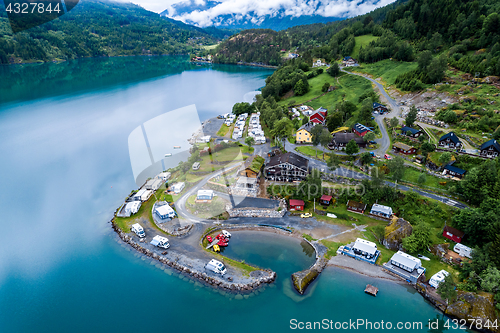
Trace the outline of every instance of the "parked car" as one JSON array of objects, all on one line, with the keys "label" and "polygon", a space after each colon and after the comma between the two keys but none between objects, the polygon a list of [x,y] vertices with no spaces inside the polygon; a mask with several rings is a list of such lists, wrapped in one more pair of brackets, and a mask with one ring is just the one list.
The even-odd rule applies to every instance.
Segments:
[{"label": "parked car", "polygon": [[168,249],[170,246],[169,242],[167,238],[162,236],[156,235],[150,243],[153,245],[154,245],[161,248]]},{"label": "parked car", "polygon": [[301,218],[307,218],[312,217],[312,214],[310,213],[303,213],[302,215],[301,213]]},{"label": "parked car", "polygon": [[144,238],[146,236],[144,230],[140,224],[138,223],[132,225],[131,230],[133,232],[138,236],[141,238]]},{"label": "parked car", "polygon": [[385,159],[389,160],[393,159],[392,158],[390,155],[386,154],[384,156]]},{"label": "parked car", "polygon": [[222,275],[226,274],[226,268],[223,263],[214,259],[213,258],[210,262],[205,265],[205,269],[207,269],[217,274],[221,274]]}]

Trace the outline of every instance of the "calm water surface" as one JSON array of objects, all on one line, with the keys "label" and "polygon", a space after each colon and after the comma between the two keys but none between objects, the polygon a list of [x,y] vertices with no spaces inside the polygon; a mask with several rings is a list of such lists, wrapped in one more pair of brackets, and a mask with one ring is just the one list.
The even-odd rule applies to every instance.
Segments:
[{"label": "calm water surface", "polygon": [[[439,313],[411,289],[385,281],[375,281],[346,271],[327,269],[306,295],[301,297],[292,290],[287,276],[294,270],[307,267],[312,259],[299,243],[282,241],[272,243],[263,236],[260,246],[255,239],[241,239],[242,248],[254,253],[235,248],[227,253],[279,272],[279,279],[274,285],[247,299],[237,300],[160,270],[119,244],[108,223],[115,209],[135,186],[128,154],[127,138],[131,130],[146,121],[165,112],[195,103],[202,120],[230,111],[233,104],[251,98],[254,91],[263,86],[270,70],[229,66],[196,66],[188,63],[185,57],[87,59],[62,63],[26,66],[0,67],[0,140],[1,173],[0,210],[2,214],[0,240],[0,332],[211,332],[223,330],[229,332],[289,332],[289,321],[294,318],[304,321],[358,319],[427,322]],[[375,283],[381,290],[376,299],[363,293],[365,283]]]}]

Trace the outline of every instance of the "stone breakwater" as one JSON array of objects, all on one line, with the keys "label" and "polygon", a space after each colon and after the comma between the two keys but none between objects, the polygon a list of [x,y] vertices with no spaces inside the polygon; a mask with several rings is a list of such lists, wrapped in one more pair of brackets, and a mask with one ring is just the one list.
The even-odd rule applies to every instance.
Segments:
[{"label": "stone breakwater", "polygon": [[291,274],[292,283],[294,287],[301,295],[304,294],[308,286],[316,279],[326,266],[328,261],[323,257],[327,250],[324,246],[316,242],[311,242],[304,238],[304,240],[308,243],[314,248],[316,255],[316,260],[314,264],[309,268],[305,270]]},{"label": "stone breakwater", "polygon": [[287,211],[286,200],[280,200],[278,207],[274,208],[259,208],[253,207],[237,208],[233,208],[230,204],[226,205],[226,210],[230,217],[252,217],[275,218],[280,218],[284,216]]},{"label": "stone breakwater", "polygon": [[270,270],[263,270],[259,271],[259,274],[252,274],[256,277],[252,277],[247,283],[238,283],[227,281],[221,276],[214,277],[198,269],[184,265],[175,260],[168,259],[168,258],[155,252],[145,248],[138,243],[134,241],[132,237],[123,232],[113,223],[112,224],[113,229],[122,241],[128,244],[138,252],[174,269],[187,276],[198,280],[207,285],[231,292],[249,293],[266,284],[270,284],[274,282],[277,276],[276,273]]}]

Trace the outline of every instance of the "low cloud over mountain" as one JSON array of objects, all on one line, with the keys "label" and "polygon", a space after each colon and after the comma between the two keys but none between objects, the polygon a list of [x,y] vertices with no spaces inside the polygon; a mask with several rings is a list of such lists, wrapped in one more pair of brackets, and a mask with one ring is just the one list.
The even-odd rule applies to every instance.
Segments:
[{"label": "low cloud over mountain", "polygon": [[290,23],[284,24],[291,26],[301,24],[331,21],[343,18],[351,17],[366,13],[395,1],[395,0],[280,0],[225,0],[221,1],[199,0],[186,0],[172,5],[161,14],[171,18],[202,27],[212,26],[233,27],[257,27],[268,28],[283,20]]}]

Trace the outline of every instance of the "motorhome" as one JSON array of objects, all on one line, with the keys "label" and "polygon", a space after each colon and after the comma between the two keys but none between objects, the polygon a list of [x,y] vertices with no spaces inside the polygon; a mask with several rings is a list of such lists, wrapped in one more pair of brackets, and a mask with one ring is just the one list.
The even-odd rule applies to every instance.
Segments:
[{"label": "motorhome", "polygon": [[471,248],[459,243],[458,243],[454,246],[453,250],[461,256],[466,257],[472,259],[472,250]]},{"label": "motorhome", "polygon": [[161,237],[163,236],[156,235],[152,240],[150,243],[151,244],[158,247],[166,249],[168,249],[170,246],[168,239],[165,237]]},{"label": "motorhome", "polygon": [[138,223],[132,225],[131,230],[133,232],[138,236],[141,238],[144,238],[146,236],[144,230],[140,224]]},{"label": "motorhome", "polygon": [[221,274],[222,275],[226,274],[226,268],[223,263],[214,259],[212,259],[205,267],[205,269],[209,270],[217,274]]}]

